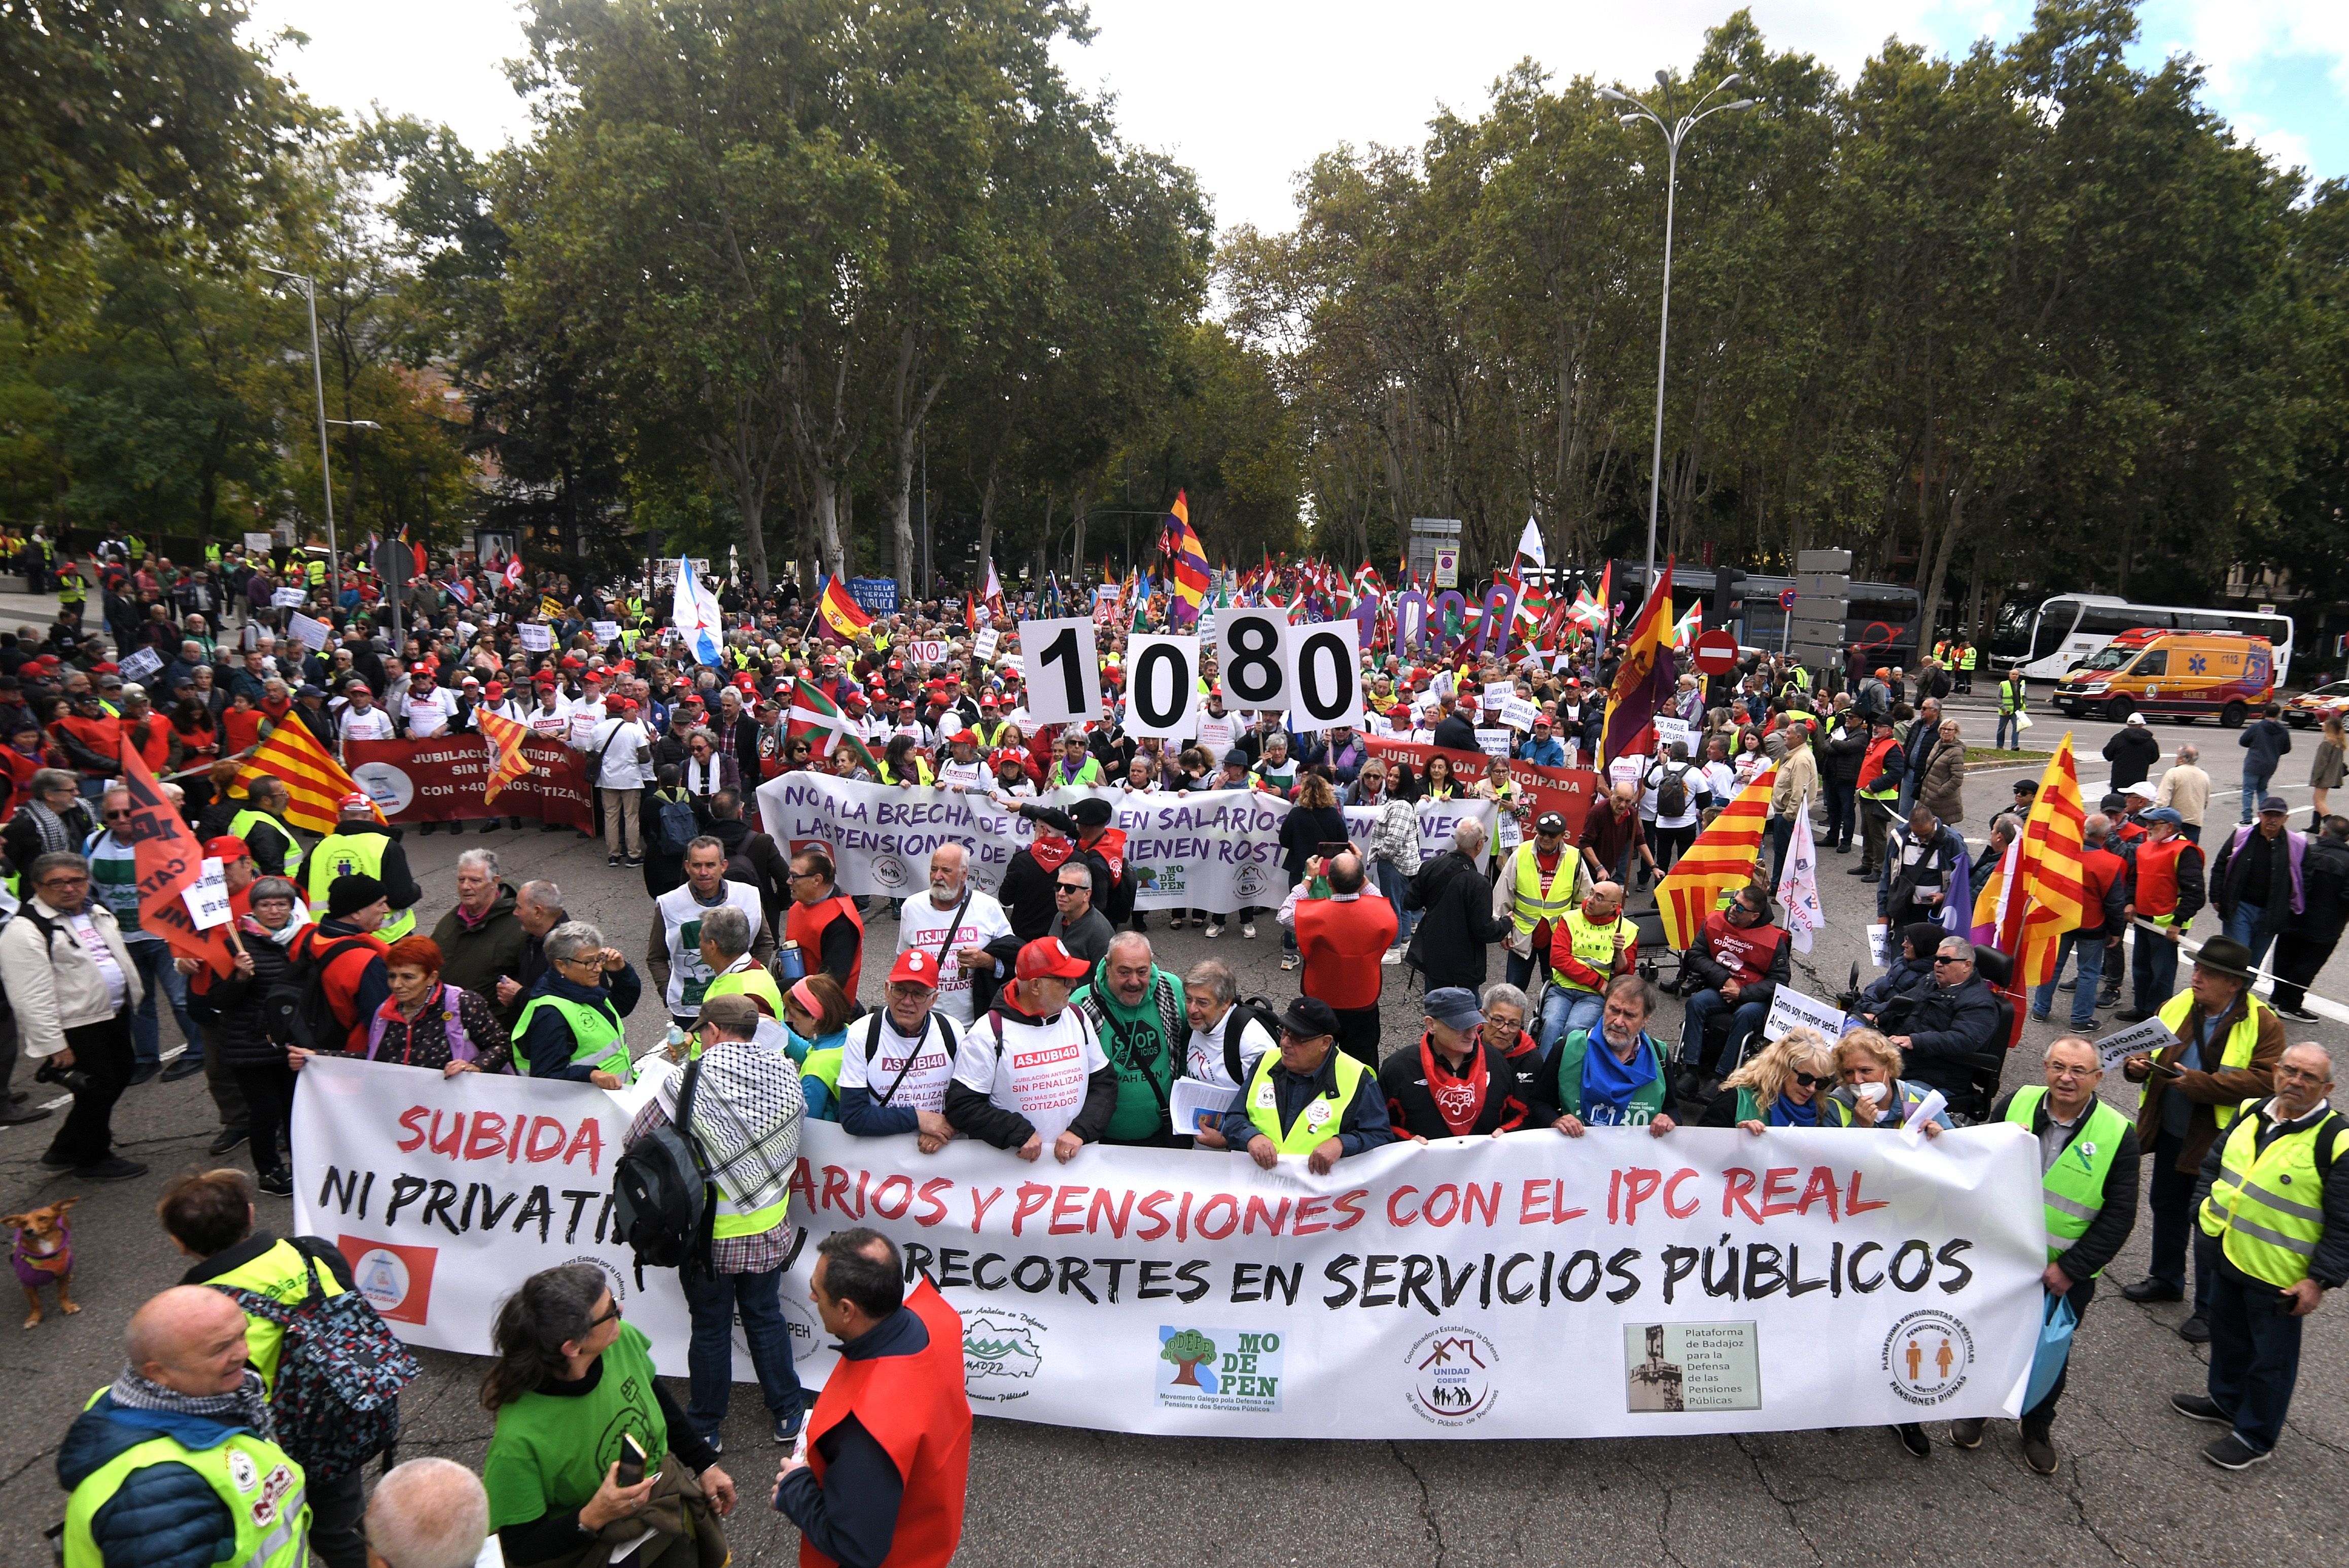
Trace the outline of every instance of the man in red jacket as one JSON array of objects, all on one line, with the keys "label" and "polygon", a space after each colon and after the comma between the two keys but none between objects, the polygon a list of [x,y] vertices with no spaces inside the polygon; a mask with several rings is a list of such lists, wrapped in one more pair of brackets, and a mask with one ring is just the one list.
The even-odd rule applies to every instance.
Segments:
[{"label": "man in red jacket", "polygon": [[801,1568],[831,1568],[837,1563],[887,1563],[893,1568],[946,1568],[957,1548],[965,1510],[972,1419],[965,1386],[962,1321],[926,1279],[905,1294],[903,1264],[896,1248],[879,1233],[861,1227],[833,1232],[818,1243],[811,1293],[824,1329],[841,1343],[841,1360],[828,1380],[796,1448],[778,1472],[772,1501],[801,1531]]},{"label": "man in red jacket", "polygon": [[[1307,863],[1305,877],[1291,891],[1278,918],[1283,925],[1293,926],[1303,960],[1302,992],[1327,1003],[1338,1016],[1338,1048],[1376,1071],[1380,1034],[1379,1004],[1382,988],[1382,957],[1396,937],[1399,922],[1392,904],[1384,898],[1362,898],[1366,873],[1360,855],[1348,851],[1326,861],[1316,856]],[[1301,893],[1325,874],[1330,890],[1329,898],[1299,898]]]}]

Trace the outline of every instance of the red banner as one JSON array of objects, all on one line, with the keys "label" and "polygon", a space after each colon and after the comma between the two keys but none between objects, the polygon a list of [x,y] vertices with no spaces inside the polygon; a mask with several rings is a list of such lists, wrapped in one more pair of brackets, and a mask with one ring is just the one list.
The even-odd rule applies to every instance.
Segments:
[{"label": "red banner", "polygon": [[202,846],[176,807],[161,795],[159,784],[136,749],[126,742],[119,752],[122,781],[129,792],[132,813],[131,826],[140,902],[139,921],[141,929],[162,938],[175,956],[193,959],[224,976],[233,965],[232,928],[228,923],[199,930],[182,895],[202,877],[204,855]]},{"label": "red banner", "polygon": [[490,742],[479,734],[460,733],[418,741],[351,742],[347,744],[347,764],[356,783],[375,799],[388,821],[406,824],[521,816],[593,832],[595,809],[586,780],[586,757],[561,742],[532,735],[522,743],[529,772],[505,784],[492,805],[486,798],[498,753]]},{"label": "red banner", "polygon": [[[1566,818],[1569,843],[1577,843],[1592,799],[1602,791],[1599,775],[1594,771],[1537,765],[1512,759],[1507,762],[1508,775],[1520,786],[1532,816],[1555,810]],[[1361,737],[1371,753],[1390,761],[1409,760],[1415,774],[1423,775],[1429,759],[1440,753],[1452,763],[1455,775],[1469,783],[1485,777],[1491,759],[1484,753],[1436,747],[1423,743],[1368,735]]]}]

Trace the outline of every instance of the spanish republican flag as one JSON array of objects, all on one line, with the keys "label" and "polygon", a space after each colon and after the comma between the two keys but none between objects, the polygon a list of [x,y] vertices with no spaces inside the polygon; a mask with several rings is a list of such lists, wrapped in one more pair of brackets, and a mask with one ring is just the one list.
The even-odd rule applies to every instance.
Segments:
[{"label": "spanish republican flag", "polygon": [[871,626],[874,617],[863,609],[846,591],[840,576],[834,576],[828,578],[818,602],[818,610],[828,626],[843,639],[853,639]]},{"label": "spanish republican flag", "polygon": [[[340,799],[352,793],[366,794],[299,720],[291,713],[255,751],[238,775],[235,787],[240,794],[263,776],[275,776],[287,785],[290,796],[284,818],[292,826],[320,834],[331,832],[337,821]],[[382,821],[379,806],[375,815]]]},{"label": "spanish republican flag", "polygon": [[1654,716],[1666,708],[1677,687],[1671,589],[1673,563],[1669,557],[1665,571],[1657,579],[1628,632],[1621,659],[1608,697],[1600,748],[1602,763],[1652,745]]},{"label": "spanish republican flag", "polygon": [[507,784],[528,774],[531,765],[523,754],[523,741],[531,732],[525,725],[489,711],[486,707],[476,707],[473,716],[481,734],[490,742],[492,752],[491,774],[484,791],[484,805],[494,800]]},{"label": "spanish republican flag", "polygon": [[1775,766],[1762,771],[1702,833],[1657,888],[1657,908],[1664,925],[1668,947],[1677,951],[1688,950],[1723,894],[1752,881],[1768,820],[1775,772]]},{"label": "spanish republican flag", "polygon": [[1180,490],[1170,510],[1167,553],[1174,557],[1173,581],[1175,598],[1170,608],[1169,626],[1194,625],[1199,620],[1210,577],[1202,545],[1189,519],[1185,493]]}]

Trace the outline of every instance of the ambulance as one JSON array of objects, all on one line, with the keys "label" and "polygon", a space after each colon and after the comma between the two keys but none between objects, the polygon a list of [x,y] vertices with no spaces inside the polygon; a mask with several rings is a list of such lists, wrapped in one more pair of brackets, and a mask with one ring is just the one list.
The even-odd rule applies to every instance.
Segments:
[{"label": "ambulance", "polygon": [[2271,646],[2266,638],[2241,634],[2138,628],[2122,632],[2084,663],[2072,669],[2056,686],[2052,700],[2055,706],[2074,717],[2095,715],[2123,722],[2133,711],[2190,722],[2199,716],[2214,716],[2224,728],[2240,728],[2251,712],[2273,700],[2274,670]]}]

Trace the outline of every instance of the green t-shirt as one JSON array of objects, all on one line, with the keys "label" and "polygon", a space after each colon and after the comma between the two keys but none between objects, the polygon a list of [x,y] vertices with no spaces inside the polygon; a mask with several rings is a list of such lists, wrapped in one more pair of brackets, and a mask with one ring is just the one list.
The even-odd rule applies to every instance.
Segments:
[{"label": "green t-shirt", "polygon": [[582,1507],[595,1495],[610,1466],[621,1458],[621,1435],[633,1432],[647,1452],[647,1475],[656,1474],[666,1453],[666,1427],[655,1393],[655,1371],[645,1334],[624,1320],[617,1338],[600,1357],[601,1376],[595,1387],[576,1397],[533,1392],[500,1409],[481,1468],[492,1531]]},{"label": "green t-shirt", "polygon": [[[1168,1129],[1166,1098],[1187,1048],[1187,1027],[1184,1025],[1185,991],[1180,977],[1154,969],[1141,1008],[1128,1010],[1120,1004],[1106,981],[1106,957],[1096,964],[1093,979],[1071,996],[1071,1005],[1091,1002],[1101,1020],[1097,1029],[1104,1053],[1118,1074],[1118,1099],[1104,1136],[1108,1140],[1128,1142],[1144,1140]],[[1176,1033],[1171,1035],[1157,1000],[1158,981],[1163,978],[1170,984]]]}]

